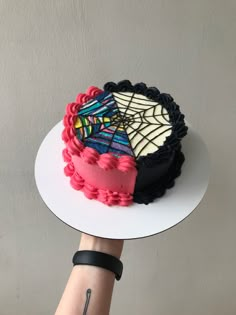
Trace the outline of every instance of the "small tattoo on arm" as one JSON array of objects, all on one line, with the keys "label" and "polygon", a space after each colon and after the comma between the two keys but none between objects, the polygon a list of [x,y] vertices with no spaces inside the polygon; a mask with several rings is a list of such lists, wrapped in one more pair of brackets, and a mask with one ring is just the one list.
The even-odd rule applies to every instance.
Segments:
[{"label": "small tattoo on arm", "polygon": [[93,291],[91,289],[87,289],[86,294],[86,300],[84,309],[83,314],[84,315],[88,314],[87,313],[89,303],[91,295],[91,291]]}]

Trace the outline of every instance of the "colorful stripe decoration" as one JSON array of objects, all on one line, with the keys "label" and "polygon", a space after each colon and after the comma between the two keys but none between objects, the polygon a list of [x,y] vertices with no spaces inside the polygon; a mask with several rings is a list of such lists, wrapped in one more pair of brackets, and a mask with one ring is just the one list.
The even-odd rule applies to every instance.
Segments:
[{"label": "colorful stripe decoration", "polygon": [[123,124],[120,118],[120,114],[119,109],[114,99],[112,94],[108,92],[105,92],[84,104],[78,112],[76,121],[74,126],[76,130],[77,138],[83,142],[86,146],[97,150],[100,154],[105,153],[112,153],[114,156],[119,157],[125,155],[133,156],[133,152],[126,132]]}]

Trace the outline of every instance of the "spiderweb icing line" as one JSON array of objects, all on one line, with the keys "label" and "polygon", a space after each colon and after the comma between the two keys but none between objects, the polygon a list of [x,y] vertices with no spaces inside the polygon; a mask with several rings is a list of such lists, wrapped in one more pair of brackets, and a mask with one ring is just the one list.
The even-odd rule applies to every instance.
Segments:
[{"label": "spiderweb icing line", "polygon": [[[167,120],[167,117],[169,117],[168,112],[164,113],[164,108],[159,103],[149,99],[144,96],[140,97],[135,92],[123,93],[117,92],[113,93],[115,99],[122,114],[124,122],[124,128],[127,134],[131,144],[136,157],[140,156],[146,147],[151,143],[158,149],[160,146],[154,140],[158,138],[171,131],[172,127],[170,121]],[[140,135],[140,139],[137,139],[137,143],[132,145],[132,143],[138,134]],[[155,134],[157,130],[162,128],[165,127],[167,128],[158,134]],[[147,143],[142,148],[138,150],[137,148],[141,145],[142,141]],[[151,130],[146,134],[142,133],[147,128]],[[138,124],[134,129],[133,124]],[[154,133],[153,137],[149,138],[153,132]],[[165,122],[161,121],[162,118]],[[148,120],[149,117],[151,121]],[[132,129],[134,131],[129,131]],[[146,116],[145,114],[149,114]]]}]

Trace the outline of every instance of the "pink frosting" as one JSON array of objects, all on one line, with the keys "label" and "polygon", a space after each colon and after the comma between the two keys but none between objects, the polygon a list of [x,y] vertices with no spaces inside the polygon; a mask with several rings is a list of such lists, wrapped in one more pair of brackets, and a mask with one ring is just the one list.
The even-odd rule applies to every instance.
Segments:
[{"label": "pink frosting", "polygon": [[68,127],[64,128],[64,129],[62,133],[62,140],[66,143],[72,138],[74,138],[75,134],[75,132],[74,128]]},{"label": "pink frosting", "polygon": [[71,162],[67,164],[64,169],[64,172],[66,176],[71,176],[73,175],[75,171],[74,164]]},{"label": "pink frosting", "polygon": [[85,94],[78,94],[75,102],[67,104],[66,113],[63,119],[64,129],[62,133],[62,138],[66,145],[66,147],[62,153],[64,161],[68,163],[64,169],[65,175],[70,177],[70,183],[73,188],[77,190],[82,190],[87,198],[92,199],[96,199],[108,205],[114,205],[129,206],[133,201],[132,193],[134,189],[135,179],[137,174],[136,165],[134,158],[129,156],[124,156],[117,158],[110,153],[100,154],[94,149],[89,147],[85,147],[83,143],[76,137],[76,131],[74,125],[77,119],[77,114],[80,108],[87,102],[102,93],[104,92],[93,85],[87,89]]},{"label": "pink frosting", "polygon": [[76,190],[81,190],[84,186],[84,181],[82,177],[76,172],[73,172],[75,173],[71,175],[70,183],[72,187]]},{"label": "pink frosting", "polygon": [[85,184],[83,188],[83,191],[85,195],[88,199],[97,199],[98,197],[98,189],[91,185],[85,182]]},{"label": "pink frosting", "polygon": [[101,168],[97,163],[91,164],[88,163],[81,157],[73,155],[72,157],[72,161],[74,165],[76,172],[82,176],[87,183],[100,189],[104,190],[108,189],[112,191],[126,193],[133,193],[137,172],[136,168],[127,170],[126,172],[122,171],[117,168],[105,169]]},{"label": "pink frosting", "polygon": [[76,103],[83,104],[87,102],[91,99],[94,98],[100,94],[103,93],[103,90],[101,90],[98,88],[94,86],[92,86],[88,88],[85,94],[81,93],[78,94],[76,98]]},{"label": "pink frosting", "polygon": [[71,155],[68,150],[68,149],[65,148],[62,152],[62,154],[64,162],[71,162]]},{"label": "pink frosting", "polygon": [[88,199],[95,199],[109,206],[116,205],[124,206],[128,206],[132,204],[133,202],[133,198],[131,194],[130,193],[118,192],[114,192],[107,189],[99,189],[88,183],[75,171],[73,163],[68,163],[66,167],[64,169],[66,176],[70,176],[70,183],[72,187],[76,190],[81,190]]},{"label": "pink frosting", "polygon": [[94,86],[92,86],[88,88],[86,92],[86,94],[92,97],[95,97],[104,92],[103,91],[103,90],[100,89]]},{"label": "pink frosting", "polygon": [[80,94],[77,95],[76,99],[76,103],[83,104],[87,102],[91,99],[93,98],[89,95],[80,93]]},{"label": "pink frosting", "polygon": [[130,156],[123,156],[119,158],[118,158],[114,156],[110,153],[99,154],[95,149],[88,147],[84,147],[83,143],[75,136],[71,139],[67,140],[67,147],[68,151],[70,154],[80,156],[83,160],[89,164],[98,164],[100,168],[104,169],[105,170],[117,169],[123,172],[126,172],[130,170],[135,169],[136,171],[136,164],[134,158]]},{"label": "pink frosting", "polygon": [[83,143],[79,140],[78,140],[76,136],[74,137],[70,140],[67,143],[68,153],[69,151],[71,155],[75,155],[80,156],[84,149],[84,147]]},{"label": "pink frosting", "polygon": [[100,156],[98,152],[92,148],[88,147],[87,147],[85,148],[84,148],[80,155],[83,160],[89,164],[94,164],[98,161]]},{"label": "pink frosting", "polygon": [[74,126],[75,123],[77,119],[77,114],[82,105],[87,102],[91,99],[102,93],[103,93],[103,91],[93,86],[92,86],[90,87],[89,87],[85,94],[78,94],[75,102],[67,104],[66,109],[66,114],[63,119],[63,123],[65,127],[62,133],[62,140],[66,143],[74,137],[76,133]]},{"label": "pink frosting", "polygon": [[69,103],[66,108],[66,115],[77,115],[78,112],[81,106],[80,104],[76,103]]},{"label": "pink frosting", "polygon": [[77,119],[78,118],[74,115],[65,115],[63,119],[63,123],[65,127],[72,126],[74,125]]}]

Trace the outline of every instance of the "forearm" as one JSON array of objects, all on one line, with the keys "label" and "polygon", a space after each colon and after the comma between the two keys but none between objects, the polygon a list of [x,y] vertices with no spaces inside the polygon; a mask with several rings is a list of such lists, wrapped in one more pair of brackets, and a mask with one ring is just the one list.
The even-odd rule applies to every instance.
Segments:
[{"label": "forearm", "polygon": [[[63,295],[55,315],[104,315],[109,314],[112,294],[115,278],[114,273],[102,268],[84,265],[74,266],[72,271]],[[93,250],[103,252],[114,256],[118,258],[120,257],[123,245],[122,241],[109,240],[101,239],[82,234],[79,250]]]}]

